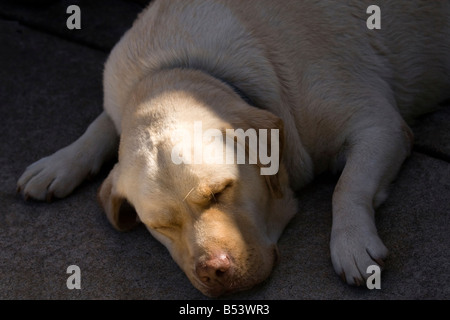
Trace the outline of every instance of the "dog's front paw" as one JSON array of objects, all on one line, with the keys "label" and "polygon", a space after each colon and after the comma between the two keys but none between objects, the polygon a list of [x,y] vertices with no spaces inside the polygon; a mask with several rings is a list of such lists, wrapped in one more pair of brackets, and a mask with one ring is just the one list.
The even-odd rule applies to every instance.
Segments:
[{"label": "dog's front paw", "polygon": [[83,160],[83,155],[74,151],[73,147],[69,146],[58,151],[50,156],[43,158],[27,167],[25,171],[19,179],[17,185],[17,191],[23,193],[25,199],[45,200],[50,201],[54,198],[63,198],[73,191],[74,188],[80,184],[89,173],[91,165]]},{"label": "dog's front paw", "polygon": [[371,265],[377,265],[382,268],[384,264],[382,260],[387,257],[388,251],[375,231],[357,226],[350,226],[343,228],[333,228],[332,232],[330,245],[332,262],[335,270],[348,284],[355,285],[363,285],[368,277],[372,273],[367,273],[367,268]]}]

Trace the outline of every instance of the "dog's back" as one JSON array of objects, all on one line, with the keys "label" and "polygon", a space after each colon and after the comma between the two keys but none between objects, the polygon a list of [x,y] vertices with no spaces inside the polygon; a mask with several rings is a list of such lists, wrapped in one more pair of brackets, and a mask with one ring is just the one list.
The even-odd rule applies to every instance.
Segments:
[{"label": "dog's back", "polygon": [[[450,1],[429,1],[423,0],[405,1],[385,0],[376,2],[380,9],[381,29],[369,29],[366,22],[370,15],[366,10],[374,1],[349,1],[341,3],[325,1],[285,1],[278,3],[271,1],[246,1],[241,4],[236,4],[232,0],[226,2],[231,6],[239,6],[236,10],[242,21],[252,33],[257,35],[269,53],[268,58],[275,57],[274,61],[285,61],[285,66],[279,64],[279,77],[298,84],[301,91],[300,101],[315,84],[308,84],[310,74],[315,78],[318,72],[323,72],[323,79],[327,79],[330,73],[337,72],[331,78],[341,77],[340,82],[350,81],[353,90],[357,90],[363,81],[383,90],[392,90],[398,107],[403,116],[408,120],[420,114],[428,112],[441,100],[450,97]],[[329,96],[335,97],[340,94],[336,92]],[[291,89],[294,94],[296,88]]]},{"label": "dog's back", "polygon": [[407,119],[430,111],[440,101],[450,97],[450,1],[429,1],[417,0],[408,2],[396,1],[388,1],[383,12],[383,25],[381,31],[384,41],[384,48],[380,49],[380,54],[384,54],[391,69],[392,85],[400,111]]},{"label": "dog's back", "polygon": [[[366,12],[372,1],[355,1],[332,4],[328,1],[288,1],[276,2],[268,0],[248,1],[221,0],[213,1],[160,1],[156,0],[144,11],[131,29],[113,51],[105,70],[105,104],[111,106],[124,104],[130,91],[142,77],[164,68],[183,67],[200,69],[233,83],[244,91],[258,104],[285,119],[279,107],[280,100],[303,107],[315,90],[327,90],[331,97],[338,97],[343,88],[334,89],[326,86],[328,79],[341,81],[350,90],[357,90],[362,82],[381,91],[392,91],[400,112],[406,118],[430,111],[430,107],[446,96],[450,83],[450,3],[446,1],[431,1],[421,0],[402,2],[391,0],[377,2],[381,10],[381,29],[369,30],[365,22],[369,16]],[[317,78],[323,78],[322,83],[317,83]],[[113,73],[122,77],[110,77]]]}]

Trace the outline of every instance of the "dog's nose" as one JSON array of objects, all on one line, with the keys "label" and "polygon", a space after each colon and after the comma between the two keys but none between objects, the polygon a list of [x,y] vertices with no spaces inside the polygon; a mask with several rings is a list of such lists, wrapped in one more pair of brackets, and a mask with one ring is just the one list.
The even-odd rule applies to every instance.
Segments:
[{"label": "dog's nose", "polygon": [[214,285],[217,283],[224,285],[226,284],[232,272],[232,263],[229,256],[225,253],[221,252],[210,256],[203,261],[199,261],[196,266],[196,272],[200,280],[204,283],[208,285]]}]

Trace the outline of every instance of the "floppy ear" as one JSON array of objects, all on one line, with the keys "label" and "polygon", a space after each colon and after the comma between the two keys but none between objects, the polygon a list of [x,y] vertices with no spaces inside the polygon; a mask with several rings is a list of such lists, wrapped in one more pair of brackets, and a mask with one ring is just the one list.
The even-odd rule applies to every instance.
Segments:
[{"label": "floppy ear", "polygon": [[119,163],[117,163],[112,170],[101,186],[98,193],[98,199],[103,208],[106,213],[108,219],[115,229],[122,231],[127,231],[138,225],[138,219],[137,214],[133,206],[128,202],[126,198],[122,196],[117,192],[116,185],[119,169]]},{"label": "floppy ear", "polygon": [[[267,154],[272,154],[274,148],[278,147],[279,155],[279,166],[281,163],[284,145],[284,125],[282,120],[270,112],[252,107],[250,111],[245,112],[245,116],[238,125],[237,128],[242,128],[245,130],[251,128],[255,129],[259,137],[259,129],[268,129],[267,142]],[[279,179],[279,172],[273,175],[266,175],[264,176],[269,189],[272,195],[276,198],[282,198],[283,196],[282,190]],[[278,141],[278,146],[271,146],[272,139],[271,138],[272,129],[278,129],[279,138]],[[261,168],[267,167],[270,165],[265,165],[261,163],[258,156],[257,166]],[[249,151],[247,145],[245,151]]]}]

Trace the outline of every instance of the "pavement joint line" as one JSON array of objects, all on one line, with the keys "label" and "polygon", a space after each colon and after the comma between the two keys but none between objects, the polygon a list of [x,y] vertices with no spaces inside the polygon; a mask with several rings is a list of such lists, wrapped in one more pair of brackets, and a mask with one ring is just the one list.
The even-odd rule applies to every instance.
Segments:
[{"label": "pavement joint line", "polygon": [[26,27],[37,32],[45,33],[45,34],[56,37],[63,40],[67,41],[98,51],[105,53],[109,53],[113,48],[106,47],[92,43],[91,42],[66,36],[60,33],[56,32],[51,29],[41,25],[37,23],[28,22],[23,20],[19,17],[13,15],[5,14],[4,12],[0,12],[0,19],[7,21],[14,21],[25,27]]}]

